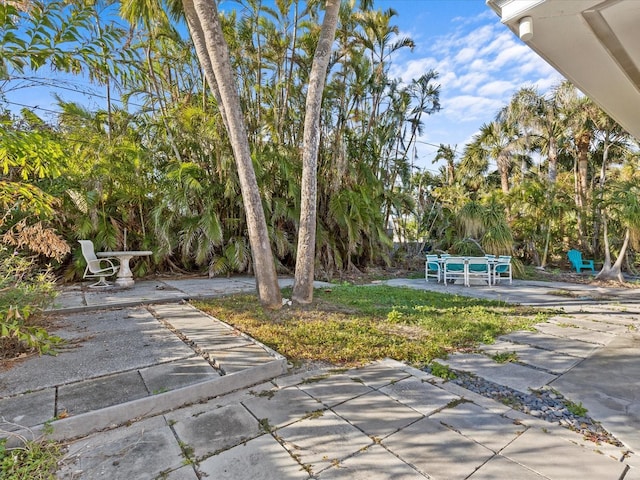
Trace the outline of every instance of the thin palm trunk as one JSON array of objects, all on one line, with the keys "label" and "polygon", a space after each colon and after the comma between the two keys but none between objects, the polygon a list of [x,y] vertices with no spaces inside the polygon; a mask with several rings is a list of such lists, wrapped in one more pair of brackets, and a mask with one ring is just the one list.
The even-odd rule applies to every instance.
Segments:
[{"label": "thin palm trunk", "polygon": [[183,0],[185,13],[192,12],[191,20],[196,31],[202,31],[205,45],[199,44],[196,51],[206,71],[207,65],[211,66],[214,78],[218,86],[221,102],[227,121],[227,129],[237,168],[245,211],[259,298],[264,305],[270,308],[281,308],[281,296],[264,213],[252,161],[246,129],[229,57],[228,47],[224,38],[215,1],[211,0]]},{"label": "thin palm trunk", "polygon": [[301,191],[301,210],[293,296],[293,300],[300,303],[310,303],[313,298],[313,291],[315,256],[315,246],[317,207],[317,168],[320,137],[320,118],[322,99],[326,76],[337,25],[340,5],[340,0],[327,0],[325,13],[318,44],[314,57],[309,80],[309,86],[307,94],[303,140],[303,165]]},{"label": "thin palm trunk", "polygon": [[204,75],[204,81],[210,86],[210,90],[216,100],[224,124],[228,129],[228,123],[220,93],[211,61],[207,52],[207,47],[203,29],[194,7],[194,2],[190,0],[184,0],[183,6],[188,28]]}]

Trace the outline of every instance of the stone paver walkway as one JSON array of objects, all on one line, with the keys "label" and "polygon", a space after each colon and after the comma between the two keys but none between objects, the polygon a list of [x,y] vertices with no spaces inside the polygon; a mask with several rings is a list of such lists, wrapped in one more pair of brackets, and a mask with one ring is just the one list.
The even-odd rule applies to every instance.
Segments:
[{"label": "stone paver walkway", "polygon": [[[640,449],[640,365],[638,361],[640,305],[633,290],[519,281],[495,288],[444,286],[422,280],[394,279],[391,284],[564,309],[549,322],[539,324],[535,332],[515,332],[473,354],[453,355],[442,362],[522,392],[550,385],[572,401],[582,403],[593,417],[621,440],[624,447],[593,443],[574,431],[532,416],[391,359],[347,371],[322,370],[286,375],[286,360],[253,340],[181,302],[184,298],[199,298],[255,289],[252,278],[143,281],[128,291],[65,293],[56,307],[72,325],[63,331],[83,346],[63,352],[56,358],[39,357],[15,366],[0,376],[0,416],[14,423],[1,426],[6,430],[29,426],[18,433],[37,436],[45,423],[63,411],[69,416],[52,422],[53,438],[71,440],[58,477],[66,479],[298,479],[540,479],[640,479],[640,464],[635,453]],[[496,352],[517,353],[517,363],[498,364],[489,357]]]}]

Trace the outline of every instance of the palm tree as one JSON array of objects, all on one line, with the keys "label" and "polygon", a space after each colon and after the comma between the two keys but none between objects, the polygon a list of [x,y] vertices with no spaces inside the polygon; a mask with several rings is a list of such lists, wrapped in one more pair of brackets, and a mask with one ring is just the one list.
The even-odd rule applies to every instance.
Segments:
[{"label": "palm tree", "polygon": [[341,0],[327,0],[325,14],[318,43],[311,70],[306,104],[303,145],[303,158],[301,211],[295,274],[295,281],[293,291],[293,300],[299,303],[310,303],[313,298],[313,292],[317,206],[317,162],[320,139],[320,113],[324,86],[331,53],[331,47],[335,37]]},{"label": "palm tree", "polygon": [[[244,205],[246,210],[246,218],[254,265],[259,298],[264,305],[270,308],[281,308],[281,296],[267,226],[255,173],[252,162],[249,142],[236,86],[236,82],[229,57],[229,49],[224,37],[215,0],[182,0],[182,7],[198,58],[207,78],[210,87],[216,98],[225,123],[236,163]],[[130,0],[121,4],[123,9],[136,5],[131,11],[153,15],[162,10],[161,6],[153,0]],[[171,5],[175,13],[177,9],[177,2],[173,1]]]},{"label": "palm tree", "polygon": [[451,186],[455,180],[455,166],[454,162],[456,155],[456,146],[440,144],[437,151],[436,155],[432,163],[435,163],[443,159],[446,163],[446,183]]},{"label": "palm tree", "polygon": [[622,266],[632,235],[637,236],[640,231],[640,184],[636,178],[619,183],[614,190],[609,204],[612,209],[616,211],[619,219],[624,228],[624,238],[617,258],[614,264],[611,264],[610,243],[609,237],[607,215],[603,215],[603,225],[605,256],[605,260],[601,271],[597,274],[596,278],[606,280],[617,280],[624,283],[624,278],[622,272]]},{"label": "palm tree", "polygon": [[474,136],[470,148],[475,148],[479,151],[483,152],[486,157],[495,161],[500,177],[501,189],[505,195],[509,193],[510,187],[510,174],[513,167],[516,155],[520,150],[522,142],[514,125],[496,120],[487,124],[483,124],[480,128],[480,132]]}]

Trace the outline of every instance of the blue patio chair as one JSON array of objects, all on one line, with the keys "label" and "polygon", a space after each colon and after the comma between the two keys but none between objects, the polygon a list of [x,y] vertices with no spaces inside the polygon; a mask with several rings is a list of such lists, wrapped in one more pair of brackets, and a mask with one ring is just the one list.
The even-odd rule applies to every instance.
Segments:
[{"label": "blue patio chair", "polygon": [[512,275],[511,256],[499,256],[495,263],[493,267],[493,283],[495,284],[503,278],[508,278],[511,285],[512,283]]},{"label": "blue patio chair", "polygon": [[469,286],[471,278],[478,278],[487,281],[488,286],[492,284],[491,275],[491,270],[488,257],[469,257],[467,260],[467,274],[466,285]]},{"label": "blue patio chair", "polygon": [[425,270],[425,279],[427,283],[430,276],[437,279],[437,283],[441,281],[441,270],[437,255],[426,255]]},{"label": "blue patio chair", "polygon": [[576,269],[577,273],[581,273],[581,269],[590,269],[595,274],[594,260],[583,260],[581,252],[577,250],[573,249],[569,251],[568,250],[567,255],[574,268]]},{"label": "blue patio chair", "polygon": [[444,284],[452,283],[459,278],[463,279],[464,286],[467,284],[467,271],[465,267],[465,259],[461,257],[454,257],[446,256],[443,261],[443,273],[442,273]]}]

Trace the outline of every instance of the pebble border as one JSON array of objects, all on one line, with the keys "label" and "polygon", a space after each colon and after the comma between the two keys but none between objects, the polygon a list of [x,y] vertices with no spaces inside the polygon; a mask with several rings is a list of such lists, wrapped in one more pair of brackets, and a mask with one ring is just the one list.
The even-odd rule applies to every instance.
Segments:
[{"label": "pebble border", "polygon": [[[490,381],[467,372],[450,369],[449,371],[455,373],[456,378],[449,378],[448,381],[480,395],[497,401],[524,413],[551,423],[555,423],[574,431],[583,434],[585,438],[596,443],[603,442],[619,447],[624,446],[621,442],[603,428],[597,421],[586,415],[581,416],[571,412],[569,407],[573,403],[561,394],[549,386],[545,386],[528,394],[516,390]],[[430,367],[424,367],[425,371],[433,374]]]}]

